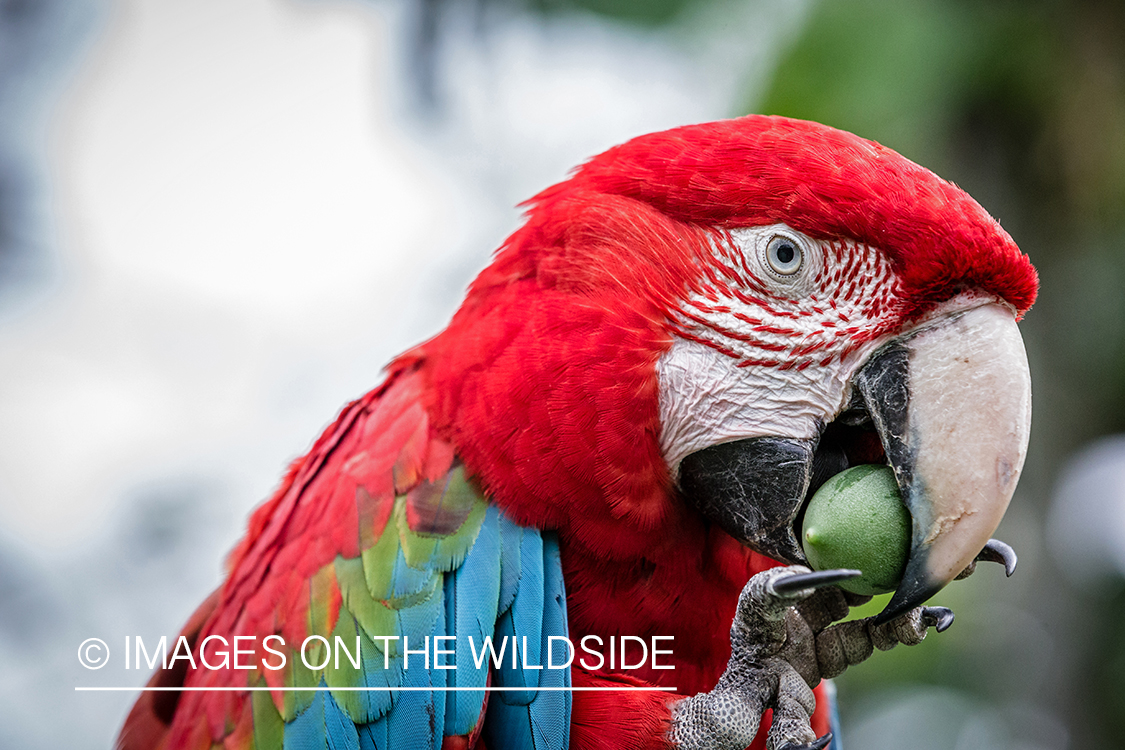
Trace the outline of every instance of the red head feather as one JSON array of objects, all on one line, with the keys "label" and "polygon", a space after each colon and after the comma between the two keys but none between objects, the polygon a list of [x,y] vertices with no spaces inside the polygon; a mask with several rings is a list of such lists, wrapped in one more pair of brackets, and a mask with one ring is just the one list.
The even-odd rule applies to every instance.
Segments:
[{"label": "red head feather", "polygon": [[817,239],[849,239],[881,249],[891,258],[901,284],[901,314],[908,319],[964,288],[976,287],[1005,299],[1022,315],[1034,303],[1038,277],[1030,262],[996,220],[960,188],[878,143],[817,123],[780,117],[755,116],[682,127],[633,139],[590,160],[569,179],[542,192],[530,201],[529,224],[511,238],[497,262],[503,264],[513,252],[539,256],[554,243],[534,247],[544,227],[565,225],[577,199],[599,195],[608,202],[617,197],[639,202],[673,220],[698,226],[731,228],[784,223]]}]

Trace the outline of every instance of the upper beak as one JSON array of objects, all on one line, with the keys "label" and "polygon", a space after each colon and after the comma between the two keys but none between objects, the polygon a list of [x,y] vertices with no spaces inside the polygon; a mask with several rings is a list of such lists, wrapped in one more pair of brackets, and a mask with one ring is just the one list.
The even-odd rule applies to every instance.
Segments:
[{"label": "upper beak", "polygon": [[[989,303],[933,316],[878,349],[858,371],[851,382],[871,418],[912,520],[911,546],[902,581],[878,620],[887,621],[924,602],[964,570],[985,546],[1007,508],[1025,460],[1030,425],[1030,376],[1023,344],[1012,311],[1000,303]],[[714,445],[687,456],[680,465],[680,484],[686,498],[706,516],[744,544],[779,561],[807,563],[794,530],[805,501],[824,479],[848,467],[846,451],[826,440],[761,437]]]},{"label": "upper beak", "polygon": [[855,384],[876,427],[912,520],[911,548],[902,581],[878,621],[887,621],[922,603],[964,570],[986,544],[1009,504],[1025,459],[1030,427],[1030,377],[1023,343],[1011,310],[999,304],[991,303],[934,318],[879,349],[857,374]]}]

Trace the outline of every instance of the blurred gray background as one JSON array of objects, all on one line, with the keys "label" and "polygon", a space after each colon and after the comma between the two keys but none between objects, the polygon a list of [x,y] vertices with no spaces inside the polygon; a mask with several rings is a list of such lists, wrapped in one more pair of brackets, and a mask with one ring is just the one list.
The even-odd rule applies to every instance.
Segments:
[{"label": "blurred gray background", "polygon": [[1041,270],[1042,297],[1023,323],[1036,396],[1032,446],[1019,491],[998,534],[1018,549],[1021,569],[1008,581],[994,565],[939,595],[959,615],[954,628],[915,649],[884,653],[838,680],[847,746],[855,750],[1097,750],[1125,747],[1117,722],[1125,709],[1125,436],[1125,333],[1125,3],[1105,1],[783,0],[0,0],[0,748],[108,748],[135,694],[73,692],[76,685],[142,685],[149,670],[84,670],[74,656],[81,640],[100,636],[116,649],[125,636],[170,637],[221,578],[223,557],[241,534],[247,515],[344,403],[376,385],[385,361],[444,326],[470,280],[520,218],[515,206],[586,158],[634,134],[754,111],[816,119],[879,140],[962,185],[1000,219]]}]

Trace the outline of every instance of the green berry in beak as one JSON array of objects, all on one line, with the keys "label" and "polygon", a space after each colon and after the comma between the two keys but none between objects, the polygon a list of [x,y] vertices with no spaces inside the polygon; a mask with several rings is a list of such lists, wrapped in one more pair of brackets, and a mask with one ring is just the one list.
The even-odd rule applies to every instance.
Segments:
[{"label": "green berry in beak", "polygon": [[894,591],[901,582],[911,544],[911,518],[900,496],[893,472],[889,466],[868,464],[852,467],[832,477],[819,488],[810,500],[805,512],[802,530],[802,547],[813,570],[827,570],[839,568],[859,569],[862,575],[837,585],[856,594],[872,595]]}]

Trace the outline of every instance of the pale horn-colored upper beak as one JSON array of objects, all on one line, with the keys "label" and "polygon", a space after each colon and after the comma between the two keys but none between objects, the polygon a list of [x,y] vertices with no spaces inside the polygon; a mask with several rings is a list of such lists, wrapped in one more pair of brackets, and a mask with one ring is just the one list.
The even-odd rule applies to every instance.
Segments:
[{"label": "pale horn-colored upper beak", "polygon": [[879,619],[884,622],[925,601],[963,571],[981,550],[999,524],[1015,490],[1028,447],[1031,414],[1030,377],[1025,351],[1012,309],[1000,303],[988,302],[930,319],[877,351],[859,373],[856,382],[877,429],[912,520],[912,542],[903,580]]}]

